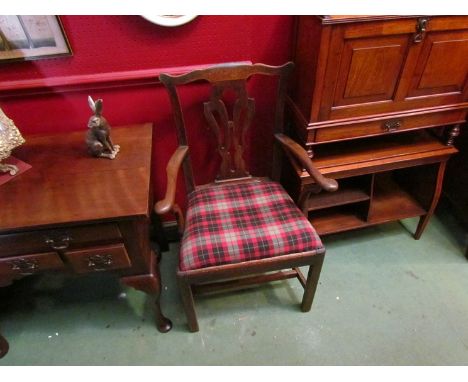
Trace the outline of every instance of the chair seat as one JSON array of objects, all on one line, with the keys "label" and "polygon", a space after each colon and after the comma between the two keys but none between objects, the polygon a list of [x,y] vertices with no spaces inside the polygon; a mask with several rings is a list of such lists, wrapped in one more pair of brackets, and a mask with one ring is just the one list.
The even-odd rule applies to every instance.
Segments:
[{"label": "chair seat", "polygon": [[290,197],[278,183],[267,180],[253,180],[244,183],[216,185],[196,190],[189,195],[185,232],[181,244],[179,269],[184,271],[261,259],[284,255],[318,250],[324,248],[321,241],[315,230]]}]

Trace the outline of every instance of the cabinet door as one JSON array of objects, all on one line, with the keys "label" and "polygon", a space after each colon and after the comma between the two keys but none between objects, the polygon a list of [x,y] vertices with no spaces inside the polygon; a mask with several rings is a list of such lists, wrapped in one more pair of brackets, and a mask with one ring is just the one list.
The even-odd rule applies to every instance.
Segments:
[{"label": "cabinet door", "polygon": [[436,105],[459,102],[466,100],[467,88],[468,58],[468,30],[458,30],[456,31],[440,31],[428,32],[421,43],[420,50],[405,96],[405,101],[416,101],[416,98],[424,98],[432,105]]},{"label": "cabinet door", "polygon": [[[348,118],[383,114],[462,103],[467,101],[468,45],[468,16],[439,16],[401,19],[358,23],[335,26],[331,34],[324,88],[321,95],[320,108],[317,120]],[[419,33],[420,20],[427,19],[424,32]]]},{"label": "cabinet door", "polygon": [[415,19],[398,20],[361,23],[335,26],[331,35],[324,89],[322,95],[319,120],[343,118],[393,111],[401,76],[406,70],[407,56],[411,46],[411,38],[415,30]]},{"label": "cabinet door", "polygon": [[355,105],[383,101],[392,101],[396,88],[398,78],[404,63],[409,39],[404,35],[386,36],[344,41],[340,68],[335,92],[333,106]]}]

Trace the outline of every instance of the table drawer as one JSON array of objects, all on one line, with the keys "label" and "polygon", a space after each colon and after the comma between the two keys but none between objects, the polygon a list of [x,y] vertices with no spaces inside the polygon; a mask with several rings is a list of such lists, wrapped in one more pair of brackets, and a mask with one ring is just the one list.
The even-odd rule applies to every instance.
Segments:
[{"label": "table drawer", "polygon": [[464,112],[459,110],[453,110],[437,113],[391,118],[376,121],[351,123],[326,127],[310,130],[309,138],[309,142],[324,142],[335,141],[360,137],[373,136],[387,134],[391,134],[407,130],[434,127],[458,123],[464,120]]},{"label": "table drawer", "polygon": [[49,252],[49,253],[34,254],[22,256],[10,257],[0,259],[0,276],[7,276],[12,277],[25,276],[30,275],[44,271],[64,268],[64,264],[60,258],[56,253]]},{"label": "table drawer", "polygon": [[110,245],[74,250],[65,251],[65,257],[73,269],[77,273],[85,273],[99,271],[103,271],[115,269],[127,268],[131,266],[131,262],[129,258],[124,244],[113,244],[115,245]]},{"label": "table drawer", "polygon": [[66,250],[72,248],[108,243],[115,241],[122,241],[122,235],[116,223],[101,224],[41,230],[26,232],[0,235],[0,258],[8,256],[22,255],[23,254],[62,250]]}]

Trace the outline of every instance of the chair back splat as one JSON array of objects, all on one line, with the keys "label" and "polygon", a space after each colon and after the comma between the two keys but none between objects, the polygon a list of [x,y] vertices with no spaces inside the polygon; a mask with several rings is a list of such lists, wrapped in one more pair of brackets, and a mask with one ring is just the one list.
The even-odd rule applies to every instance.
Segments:
[{"label": "chair back splat", "polygon": [[[216,178],[216,182],[250,177],[244,158],[245,137],[255,113],[255,100],[248,95],[247,88],[247,80],[254,75],[275,76],[279,78],[278,83],[274,123],[272,133],[283,133],[285,98],[288,78],[294,66],[291,61],[281,66],[272,66],[261,64],[252,65],[231,63],[212,66],[206,69],[198,70],[182,75],[175,76],[164,74],[160,74],[160,80],[166,87],[169,93],[173,110],[179,145],[183,146],[188,145],[184,118],[178,93],[176,87],[198,81],[208,81],[212,86],[210,99],[204,103],[204,114],[207,124],[216,137],[217,141],[217,149],[221,158],[221,164]],[[189,193],[195,189],[192,167],[190,163],[189,155],[186,156],[183,167],[186,186]],[[274,180],[279,180],[279,172],[281,151],[277,149],[275,144],[271,177]],[[234,91],[235,97],[232,110],[231,117],[223,97],[228,90]]]}]

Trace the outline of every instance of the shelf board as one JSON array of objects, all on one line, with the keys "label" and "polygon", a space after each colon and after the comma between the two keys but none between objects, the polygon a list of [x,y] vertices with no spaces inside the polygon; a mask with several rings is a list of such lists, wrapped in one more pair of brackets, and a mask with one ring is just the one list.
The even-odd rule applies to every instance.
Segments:
[{"label": "shelf board", "polygon": [[317,232],[321,236],[359,228],[366,227],[368,224],[349,209],[339,210],[335,209],[323,210],[316,214],[312,213],[309,217],[309,220]]},{"label": "shelf board", "polygon": [[407,218],[425,215],[427,211],[408,193],[396,184],[392,179],[386,177],[382,177],[376,181],[375,188],[375,193],[371,203],[371,209],[368,221],[361,219],[358,215],[358,209],[353,209],[351,204],[341,208],[336,207],[313,212],[309,215],[309,219],[319,235],[325,235],[376,225],[387,222],[395,221]]},{"label": "shelf board", "polygon": [[331,207],[359,202],[369,200],[370,196],[364,191],[360,188],[356,187],[339,190],[335,192],[323,192],[319,194],[311,196],[308,202],[308,211],[313,211]]},{"label": "shelf board", "polygon": [[369,223],[375,223],[375,224],[412,217],[419,216],[426,214],[426,210],[407,192],[403,189],[393,180],[389,177],[376,177],[375,190],[375,194],[371,204]]}]

